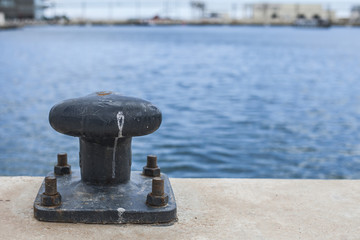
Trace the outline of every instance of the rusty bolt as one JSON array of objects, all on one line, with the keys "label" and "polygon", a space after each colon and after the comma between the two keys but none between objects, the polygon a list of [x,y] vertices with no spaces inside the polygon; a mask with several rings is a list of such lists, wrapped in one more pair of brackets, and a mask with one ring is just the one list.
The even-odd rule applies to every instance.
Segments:
[{"label": "rusty bolt", "polygon": [[49,176],[45,178],[45,190],[44,194],[47,195],[51,196],[56,194],[57,192],[57,181],[55,177]]},{"label": "rusty bolt", "polygon": [[60,205],[61,201],[61,195],[58,193],[57,188],[57,181],[56,177],[50,176],[49,176],[45,178],[45,191],[42,195],[41,193],[41,205],[44,206],[55,206]]},{"label": "rusty bolt", "polygon": [[66,153],[59,153],[57,156],[57,165],[54,166],[54,173],[57,175],[63,175],[70,174],[71,172],[71,166],[68,164],[67,155]]},{"label": "rusty bolt", "polygon": [[159,167],[157,165],[157,156],[155,155],[148,155],[147,158],[147,167],[151,168],[155,168]]},{"label": "rusty bolt", "polygon": [[155,155],[148,155],[147,158],[147,164],[144,168],[143,166],[143,173],[145,176],[154,177],[159,177],[160,175],[160,169],[157,165],[157,156]]},{"label": "rusty bolt", "polygon": [[147,204],[153,206],[165,206],[168,202],[168,196],[165,192],[164,194],[164,180],[159,177],[155,177],[152,181],[152,192],[147,195]]},{"label": "rusty bolt", "polygon": [[162,196],[164,193],[164,180],[160,178],[157,177],[153,179],[152,184],[152,194],[155,196]]},{"label": "rusty bolt", "polygon": [[67,153],[58,153],[57,157],[58,163],[57,165],[60,166],[66,166],[67,164]]}]

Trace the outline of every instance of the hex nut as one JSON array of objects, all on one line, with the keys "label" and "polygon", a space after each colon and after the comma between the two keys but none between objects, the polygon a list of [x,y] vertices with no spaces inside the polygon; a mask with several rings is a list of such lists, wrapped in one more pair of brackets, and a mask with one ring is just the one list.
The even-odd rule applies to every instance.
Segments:
[{"label": "hex nut", "polygon": [[155,168],[150,168],[146,166],[144,167],[143,168],[143,175],[151,177],[158,177],[160,176],[160,172],[161,172],[159,167]]},{"label": "hex nut", "polygon": [[42,195],[41,193],[41,205],[44,206],[48,207],[53,206],[57,206],[61,204],[61,195],[58,193],[57,193],[54,195],[47,195],[43,193]]},{"label": "hex nut", "polygon": [[151,206],[156,206],[160,207],[161,206],[165,206],[168,202],[168,195],[166,194],[161,195],[163,196],[156,196],[151,193],[150,192],[147,196],[147,200],[146,203]]},{"label": "hex nut", "polygon": [[71,173],[71,165],[62,166],[56,165],[54,167],[54,171],[55,175],[66,175]]}]

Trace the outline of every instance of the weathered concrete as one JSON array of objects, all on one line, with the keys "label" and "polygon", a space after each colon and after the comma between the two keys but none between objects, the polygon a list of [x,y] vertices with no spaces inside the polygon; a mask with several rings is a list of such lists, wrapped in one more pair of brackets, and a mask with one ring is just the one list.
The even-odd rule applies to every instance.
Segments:
[{"label": "weathered concrete", "polygon": [[360,239],[360,180],[301,180],[237,179],[171,179],[178,205],[178,222],[169,226],[143,225],[105,225],[83,224],[64,224],[41,222],[34,219],[32,205],[42,180],[38,177],[0,177],[0,239],[354,239]]}]

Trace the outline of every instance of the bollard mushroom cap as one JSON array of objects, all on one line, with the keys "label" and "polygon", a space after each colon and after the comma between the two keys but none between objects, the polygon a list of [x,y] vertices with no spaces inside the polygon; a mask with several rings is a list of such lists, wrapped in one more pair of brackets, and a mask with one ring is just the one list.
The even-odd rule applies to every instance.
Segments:
[{"label": "bollard mushroom cap", "polygon": [[117,138],[147,135],[155,131],[159,128],[162,120],[162,115],[159,109],[150,102],[137,98],[123,96],[112,92],[97,92],[83,97],[66,100],[57,104],[50,110],[49,117],[50,125],[57,131],[64,134],[79,137],[94,138]]}]

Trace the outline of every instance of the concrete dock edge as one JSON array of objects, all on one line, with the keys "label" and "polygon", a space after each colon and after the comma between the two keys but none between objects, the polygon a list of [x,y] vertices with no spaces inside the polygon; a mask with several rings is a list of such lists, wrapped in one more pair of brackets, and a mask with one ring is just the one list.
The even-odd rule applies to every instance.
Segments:
[{"label": "concrete dock edge", "polygon": [[51,223],[37,221],[33,216],[33,202],[43,178],[39,177],[0,177],[0,239],[7,239],[174,239],[360,239],[360,180],[288,180],[266,179],[171,179],[178,206],[178,222],[171,225],[114,225]]}]

